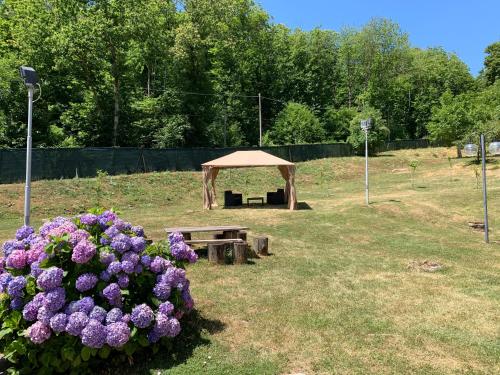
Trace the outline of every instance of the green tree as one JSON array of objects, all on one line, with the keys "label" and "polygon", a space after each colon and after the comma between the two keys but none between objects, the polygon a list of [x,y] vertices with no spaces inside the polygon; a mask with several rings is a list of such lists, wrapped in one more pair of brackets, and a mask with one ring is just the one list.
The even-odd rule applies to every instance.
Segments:
[{"label": "green tree", "polygon": [[311,110],[305,105],[297,103],[289,103],[278,116],[273,128],[266,134],[266,140],[273,144],[297,144],[321,142],[324,138],[325,134],[320,122]]},{"label": "green tree", "polygon": [[380,111],[374,108],[367,107],[356,114],[350,122],[350,134],[347,140],[353,147],[355,151],[360,152],[365,148],[365,133],[361,126],[361,121],[371,118],[372,119],[371,128],[369,129],[368,136],[369,153],[371,154],[376,152],[378,147],[385,141],[388,139],[390,132],[388,129]]},{"label": "green tree", "polygon": [[496,82],[500,76],[500,41],[492,44],[488,46],[485,50],[486,55],[484,63],[484,74],[488,83],[492,84]]}]

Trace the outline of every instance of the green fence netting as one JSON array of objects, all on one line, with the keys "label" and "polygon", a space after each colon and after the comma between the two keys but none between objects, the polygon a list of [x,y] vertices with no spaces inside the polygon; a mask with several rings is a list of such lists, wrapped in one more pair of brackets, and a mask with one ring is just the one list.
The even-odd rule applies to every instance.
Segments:
[{"label": "green fence netting", "polygon": [[[48,149],[34,149],[32,159],[32,179],[36,180],[81,177],[94,177],[100,169],[112,175],[159,171],[177,171],[200,170],[203,163],[239,150],[248,150],[256,148],[241,147],[239,148],[186,148],[164,149],[118,148],[70,148]],[[332,157],[340,157],[353,155],[352,147],[344,142],[333,144],[319,144],[261,147],[262,150],[284,159],[296,162]],[[15,183],[25,180],[25,171],[26,153],[25,149],[0,149],[0,183]],[[430,146],[427,140],[391,141],[378,151],[394,150],[401,148],[417,148]]]}]

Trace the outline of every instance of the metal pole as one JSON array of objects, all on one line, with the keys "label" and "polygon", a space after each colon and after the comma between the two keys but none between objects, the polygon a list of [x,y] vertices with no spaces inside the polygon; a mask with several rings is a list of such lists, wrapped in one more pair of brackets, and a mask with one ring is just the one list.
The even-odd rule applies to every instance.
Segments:
[{"label": "metal pole", "polygon": [[33,96],[34,88],[31,84],[28,87],[28,127],[27,142],[26,165],[26,178],[25,191],[24,214],[24,225],[28,226],[30,223],[30,206],[31,184],[31,171],[32,149],[32,122],[33,100]]},{"label": "metal pole", "polygon": [[365,191],[366,205],[369,205],[369,187],[368,168],[368,128],[366,128],[365,131]]},{"label": "metal pole", "polygon": [[481,148],[482,158],[482,166],[483,188],[483,196],[484,212],[484,216],[485,242],[489,244],[489,233],[488,216],[487,199],[487,195],[486,172],[486,158],[484,134],[481,134],[480,137]]},{"label": "metal pole", "polygon": [[259,147],[262,147],[262,108],[261,93],[258,94],[259,106]]}]

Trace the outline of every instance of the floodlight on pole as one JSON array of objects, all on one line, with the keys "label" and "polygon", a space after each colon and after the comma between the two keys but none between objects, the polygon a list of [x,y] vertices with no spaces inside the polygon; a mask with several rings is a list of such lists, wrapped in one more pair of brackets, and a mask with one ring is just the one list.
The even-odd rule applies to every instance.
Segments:
[{"label": "floodlight on pole", "polygon": [[28,90],[28,118],[27,141],[26,166],[25,200],[24,205],[24,225],[30,225],[30,206],[31,184],[31,170],[32,148],[32,123],[33,101],[34,86],[38,83],[38,77],[36,72],[32,67],[20,66],[20,74]]}]

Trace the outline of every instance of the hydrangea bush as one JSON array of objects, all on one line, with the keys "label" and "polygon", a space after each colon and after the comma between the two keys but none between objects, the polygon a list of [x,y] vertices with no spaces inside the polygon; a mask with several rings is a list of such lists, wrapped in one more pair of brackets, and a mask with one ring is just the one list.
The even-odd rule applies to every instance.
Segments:
[{"label": "hydrangea bush", "polygon": [[73,218],[58,217],[42,225],[37,234],[32,227],[24,226],[17,230],[15,239],[5,242],[2,247],[3,255],[0,259],[0,351],[4,357],[26,372],[45,370],[49,373],[83,371],[102,360],[112,359],[118,361],[131,358],[138,350],[158,351],[162,345],[171,345],[171,339],[181,332],[181,317],[194,307],[184,266],[197,260],[196,254],[184,241],[182,234],[173,232],[167,241],[154,244],[147,240],[142,227],[134,226],[122,220],[113,211],[94,210]]}]

